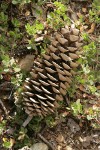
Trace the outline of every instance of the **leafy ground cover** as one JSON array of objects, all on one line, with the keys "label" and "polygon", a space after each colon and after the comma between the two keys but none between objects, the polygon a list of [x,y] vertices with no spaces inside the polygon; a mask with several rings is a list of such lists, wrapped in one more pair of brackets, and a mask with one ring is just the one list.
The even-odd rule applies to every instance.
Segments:
[{"label": "leafy ground cover", "polygon": [[[85,149],[90,150],[95,149],[99,150],[100,148],[99,129],[100,131],[100,0],[89,1],[85,0],[68,0],[56,1],[14,0],[10,1],[4,0],[0,1],[0,92],[0,147],[2,150],[11,149],[17,150],[25,146],[30,146],[35,143],[42,140],[40,134],[48,140],[52,145],[51,149],[58,149],[67,150],[69,145],[69,149]],[[23,65],[20,65],[23,60],[23,55],[27,48],[27,53],[31,53],[36,57],[42,53],[45,53],[45,49],[48,42],[49,44],[49,38],[51,34],[66,24],[69,25],[74,24],[81,32],[82,37],[84,40],[84,45],[81,52],[79,60],[80,66],[70,88],[66,92],[66,97],[65,102],[61,103],[59,108],[56,114],[50,115],[44,118],[37,116],[32,119],[26,127],[21,126],[27,117],[22,107],[20,94],[23,89],[23,83],[26,77],[29,75],[26,68],[23,68]]]}]

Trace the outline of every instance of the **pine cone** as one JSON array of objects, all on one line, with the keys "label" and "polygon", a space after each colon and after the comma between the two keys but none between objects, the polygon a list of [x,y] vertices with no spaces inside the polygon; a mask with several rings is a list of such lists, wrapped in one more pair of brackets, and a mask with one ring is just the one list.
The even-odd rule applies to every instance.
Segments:
[{"label": "pine cone", "polygon": [[78,67],[77,59],[79,58],[78,53],[79,55],[80,47],[83,45],[79,30],[75,28],[65,26],[67,27],[63,28],[62,28],[60,32],[56,32],[51,40],[51,44],[50,45],[49,44],[47,49],[46,54],[42,54],[42,56],[37,58],[34,62],[34,64],[33,68],[30,73],[31,77],[26,79],[24,86],[23,98],[23,102],[24,108],[26,113],[30,115],[38,115],[45,116],[50,113],[54,113],[55,109],[58,105],[57,106],[58,101],[62,101],[63,100],[66,93],[67,88],[69,87],[72,81],[72,78],[75,73],[74,69]]}]

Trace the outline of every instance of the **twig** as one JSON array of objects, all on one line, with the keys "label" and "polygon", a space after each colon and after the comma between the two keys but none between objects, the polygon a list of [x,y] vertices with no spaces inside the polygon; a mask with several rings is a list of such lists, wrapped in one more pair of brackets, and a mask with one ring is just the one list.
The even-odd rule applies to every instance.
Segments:
[{"label": "twig", "polygon": [[45,144],[46,144],[52,149],[50,150],[55,150],[55,149],[52,144],[47,141],[39,132],[37,135]]},{"label": "twig", "polygon": [[48,128],[46,124],[45,124],[44,128],[43,126],[40,132],[42,135],[44,133],[47,128]]},{"label": "twig", "polygon": [[10,94],[8,98],[10,100],[11,100],[15,89],[14,86],[11,90]]},{"label": "twig", "polygon": [[0,103],[6,115],[8,115],[8,112],[1,99],[0,98]]},{"label": "twig", "polygon": [[22,125],[24,127],[26,127],[31,120],[32,120],[33,116],[32,114],[30,117],[29,115]]}]

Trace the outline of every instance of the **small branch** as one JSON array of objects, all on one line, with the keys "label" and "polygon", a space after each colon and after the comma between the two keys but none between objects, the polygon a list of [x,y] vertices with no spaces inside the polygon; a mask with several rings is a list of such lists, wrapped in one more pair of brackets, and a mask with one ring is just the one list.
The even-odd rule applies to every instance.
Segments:
[{"label": "small branch", "polygon": [[11,90],[10,94],[8,98],[8,100],[11,100],[15,89],[14,86]]},{"label": "small branch", "polygon": [[52,149],[50,150],[55,150],[55,149],[52,144],[47,141],[39,132],[37,135],[45,144],[46,144]]},{"label": "small branch", "polygon": [[6,115],[7,116],[8,116],[8,112],[1,99],[0,98],[0,103]]},{"label": "small branch", "polygon": [[32,116],[28,116],[27,118],[22,125],[24,127],[26,127],[31,120],[32,120],[33,116],[32,114]]}]

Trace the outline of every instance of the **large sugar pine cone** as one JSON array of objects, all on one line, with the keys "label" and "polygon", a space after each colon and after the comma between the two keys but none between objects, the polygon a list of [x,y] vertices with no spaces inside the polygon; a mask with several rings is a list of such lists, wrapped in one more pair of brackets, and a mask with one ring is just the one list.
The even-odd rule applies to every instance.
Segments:
[{"label": "large sugar pine cone", "polygon": [[82,40],[80,36],[80,32],[78,29],[71,27],[67,27],[67,25],[64,29],[63,27],[60,32],[56,32],[51,40],[51,44],[49,45],[48,46],[46,54],[42,54],[41,58],[39,57],[34,61],[34,65],[33,68],[30,73],[31,77],[26,79],[24,86],[23,98],[23,102],[24,108],[26,113],[30,115],[39,115],[44,116],[55,111],[55,109],[57,106],[58,101],[62,101],[63,100],[66,93],[67,88],[69,87],[72,81],[72,78],[75,73],[74,69],[78,66],[77,60],[79,57],[78,55],[81,47],[83,43],[82,44]]}]

